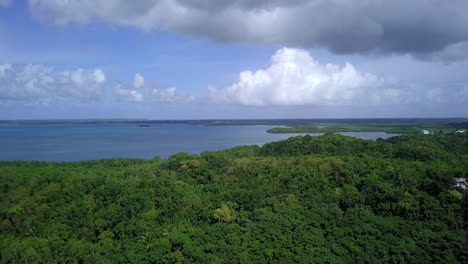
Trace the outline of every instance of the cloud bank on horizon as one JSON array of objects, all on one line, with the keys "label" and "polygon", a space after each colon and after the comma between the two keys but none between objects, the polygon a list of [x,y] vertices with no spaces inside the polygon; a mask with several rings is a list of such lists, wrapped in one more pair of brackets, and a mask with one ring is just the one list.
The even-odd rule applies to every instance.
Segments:
[{"label": "cloud bank on horizon", "polygon": [[[134,103],[198,103],[235,104],[253,106],[276,106],[325,105],[331,106],[350,105],[381,105],[421,103],[440,103],[444,96],[440,88],[429,88],[406,84],[394,79],[386,79],[370,73],[362,72],[349,63],[342,66],[328,63],[322,64],[313,58],[306,49],[280,48],[271,58],[267,68],[253,71],[248,70],[240,72],[238,81],[221,89],[212,86],[208,86],[209,98],[199,98],[179,92],[175,87],[169,87],[156,82],[148,83],[140,73],[136,73],[132,82],[109,84],[113,91],[113,95],[118,101]],[[32,65],[18,66],[7,64],[1,64],[0,69],[0,100],[33,102],[47,104],[68,101],[99,100],[103,98],[107,79],[103,69],[86,70],[80,69],[59,72],[50,67],[42,65]],[[457,100],[463,102],[468,93],[466,85],[457,91]]]},{"label": "cloud bank on horizon", "polygon": [[93,0],[71,1],[47,0],[29,0],[29,8],[32,14],[41,21],[63,26],[75,24],[84,25],[97,20],[112,25],[137,27],[147,31],[158,29],[209,39],[220,42],[274,44],[282,46],[310,48],[325,48],[337,54],[368,53],[393,54],[410,54],[417,58],[450,61],[467,59],[468,31],[468,1],[462,0],[441,1],[437,0],[394,0],[390,1],[378,0],[222,0],[142,0],[138,1],[116,0]]}]

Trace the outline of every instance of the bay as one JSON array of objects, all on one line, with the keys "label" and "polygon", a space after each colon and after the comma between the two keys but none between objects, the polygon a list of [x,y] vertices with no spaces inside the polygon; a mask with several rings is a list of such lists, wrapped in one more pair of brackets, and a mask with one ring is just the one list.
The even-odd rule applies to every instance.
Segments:
[{"label": "bay", "polygon": [[[143,158],[147,159],[157,157],[166,158],[171,155],[181,152],[188,152],[194,154],[198,154],[204,151],[220,150],[242,145],[262,145],[268,142],[276,141],[303,134],[270,134],[265,132],[272,126],[214,126],[175,124],[158,124],[144,127],[133,124],[49,124],[45,125],[10,125],[0,126],[0,160],[4,161],[25,160],[54,161],[70,161],[91,160],[107,158]],[[387,138],[395,135],[382,132],[344,132],[343,135],[353,136],[365,139]],[[321,133],[308,133],[313,136],[321,135]]]}]

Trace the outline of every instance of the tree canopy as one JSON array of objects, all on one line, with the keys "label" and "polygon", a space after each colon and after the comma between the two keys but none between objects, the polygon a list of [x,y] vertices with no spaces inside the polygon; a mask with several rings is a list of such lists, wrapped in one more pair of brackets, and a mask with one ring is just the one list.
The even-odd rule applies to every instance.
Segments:
[{"label": "tree canopy", "polygon": [[0,263],[464,263],[468,262],[467,230],[468,210],[467,191],[455,187],[455,178],[468,177],[468,134],[411,135],[373,141],[329,134],[317,137],[303,136],[259,146],[243,146],[216,152],[206,152],[199,155],[180,153],[165,159],[116,159],[67,163],[33,162],[0,162]]}]

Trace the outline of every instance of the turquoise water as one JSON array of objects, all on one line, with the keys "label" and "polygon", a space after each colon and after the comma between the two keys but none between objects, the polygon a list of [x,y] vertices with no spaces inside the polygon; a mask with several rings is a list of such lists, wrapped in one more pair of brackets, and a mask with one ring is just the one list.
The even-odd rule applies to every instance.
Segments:
[{"label": "turquoise water", "polygon": [[[209,150],[219,150],[241,145],[261,145],[272,141],[276,141],[303,134],[269,134],[265,132],[271,126],[205,126],[183,125],[153,125],[149,127],[140,127],[133,124],[57,124],[55,125],[24,125],[0,126],[0,160],[8,161],[17,160],[64,161],[92,160],[106,158],[152,158],[158,156],[164,158],[179,152],[187,152],[196,154]],[[387,138],[394,135],[381,132],[358,132],[342,134],[368,139]],[[318,132],[310,135],[320,135]]]}]

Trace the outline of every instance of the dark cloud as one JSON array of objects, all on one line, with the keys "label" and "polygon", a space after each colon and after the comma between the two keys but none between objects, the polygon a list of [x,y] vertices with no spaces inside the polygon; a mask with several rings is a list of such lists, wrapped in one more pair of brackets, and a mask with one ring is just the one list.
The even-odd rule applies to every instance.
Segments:
[{"label": "dark cloud", "polygon": [[308,0],[219,0],[215,1],[211,0],[175,0],[183,6],[194,8],[205,11],[217,11],[225,9],[234,8],[240,8],[246,10],[270,10],[275,8],[292,7],[305,4],[312,1]]},{"label": "dark cloud", "polygon": [[62,1],[50,0],[30,0],[30,10],[37,17],[45,21],[63,25],[77,23],[88,23],[94,19],[101,20],[111,24],[136,26],[148,30],[158,28],[222,42],[275,44],[307,48],[326,48],[334,53],[345,54],[356,53],[411,54],[419,58],[454,60],[466,58],[466,54],[460,49],[445,56],[435,55],[468,40],[468,1],[464,0],[443,1],[439,0],[395,0],[391,1],[377,0],[362,0],[358,1],[344,0],[232,0],[149,0],[139,1],[105,0]]},{"label": "dark cloud", "polygon": [[450,45],[446,47],[442,50],[432,53],[426,54],[418,54],[418,58],[422,59],[423,60],[434,60],[441,61],[446,63],[450,63],[456,61],[460,61],[467,60],[468,58],[468,41],[464,41],[466,42],[461,42]]}]

